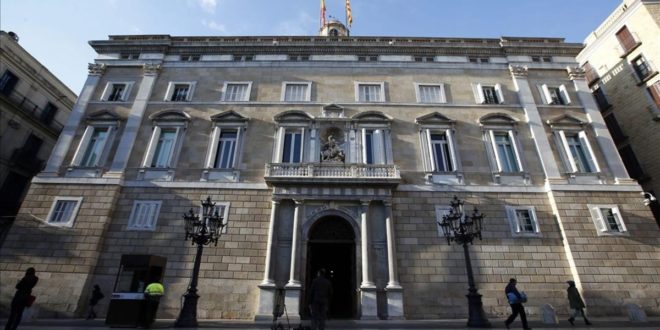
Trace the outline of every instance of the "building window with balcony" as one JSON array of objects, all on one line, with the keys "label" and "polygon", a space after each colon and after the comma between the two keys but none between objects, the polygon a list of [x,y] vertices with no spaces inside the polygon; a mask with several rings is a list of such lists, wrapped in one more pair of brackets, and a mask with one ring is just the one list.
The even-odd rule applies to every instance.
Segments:
[{"label": "building window with balcony", "polygon": [[281,101],[286,102],[309,102],[311,99],[311,82],[282,82],[282,90]]},{"label": "building window with balcony", "polygon": [[47,222],[51,225],[65,227],[73,227],[74,222],[83,199],[83,197],[64,197],[56,196],[47,217]]},{"label": "building window with balcony", "polygon": [[640,82],[646,81],[649,78],[655,73],[651,67],[649,63],[644,56],[641,55],[633,59],[631,63],[636,76]]},{"label": "building window with balcony", "polygon": [[624,25],[616,34],[616,38],[617,38],[622,48],[625,55],[629,54],[629,53],[642,43],[637,42],[634,37],[630,30]]},{"label": "building window with balcony", "polygon": [[504,99],[501,84],[489,85],[484,85],[480,84],[473,84],[473,90],[476,102],[479,104],[504,104]]},{"label": "building window with balcony", "polygon": [[555,138],[559,147],[561,155],[566,169],[568,173],[595,173],[600,171],[594,154],[585,131],[560,130],[555,132]]},{"label": "building window with balcony", "polygon": [[170,82],[165,96],[165,101],[178,102],[184,102],[191,101],[195,86],[196,82]]},{"label": "building window with balcony", "polygon": [[301,163],[303,158],[303,145],[304,129],[287,129],[284,133],[282,144],[282,152],[281,163]]},{"label": "building window with balcony", "polygon": [[158,217],[162,202],[163,201],[138,200],[134,200],[133,207],[128,222],[127,229],[132,230],[148,230],[152,231],[155,230]]},{"label": "building window with balcony", "polygon": [[543,99],[544,104],[555,105],[570,105],[571,101],[567,88],[563,84],[558,86],[551,86],[544,84],[539,86],[540,93]]},{"label": "building window with balcony", "polygon": [[446,98],[444,84],[427,84],[415,83],[415,89],[417,101],[419,103],[446,103]]},{"label": "building window with balcony", "polygon": [[222,101],[231,102],[245,102],[249,101],[251,89],[252,82],[225,82],[222,92]]},{"label": "building window with balcony", "polygon": [[599,236],[625,235],[628,233],[620,211],[616,205],[598,205],[588,204],[587,207],[588,207],[593,221],[596,227]]},{"label": "building window with balcony", "polygon": [[609,102],[602,86],[598,86],[598,87],[594,89],[592,94],[594,95],[597,104],[599,108],[600,112],[602,112],[610,108],[611,106]]},{"label": "building window with balcony", "polygon": [[44,123],[46,124],[50,124],[53,120],[58,110],[57,106],[56,106],[50,102],[48,102],[44,108],[43,111],[40,116],[40,120]]},{"label": "building window with balcony", "polygon": [[541,235],[540,228],[535,212],[534,206],[511,206],[507,205],[505,208],[509,225],[512,233],[516,237],[537,237]]},{"label": "building window with balcony", "polygon": [[102,94],[101,99],[102,101],[113,102],[122,102],[127,101],[133,84],[133,82],[108,82]]},{"label": "building window with balcony", "polygon": [[355,88],[356,102],[385,102],[384,89],[384,82],[376,82],[372,83],[362,82],[355,82]]},{"label": "building window with balcony", "polygon": [[0,93],[4,94],[5,95],[9,95],[13,90],[19,80],[19,78],[9,70],[6,70],[0,78]]}]

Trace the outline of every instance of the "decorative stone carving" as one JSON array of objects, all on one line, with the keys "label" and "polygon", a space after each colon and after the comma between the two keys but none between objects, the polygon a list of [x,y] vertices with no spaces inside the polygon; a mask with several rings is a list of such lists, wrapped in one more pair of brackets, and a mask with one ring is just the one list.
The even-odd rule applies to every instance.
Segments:
[{"label": "decorative stone carving", "polygon": [[567,67],[568,76],[570,80],[581,79],[585,79],[585,71],[583,68],[577,67]]},{"label": "decorative stone carving", "polygon": [[154,75],[158,73],[161,67],[161,65],[159,64],[149,63],[145,63],[143,66],[143,74],[146,75]]},{"label": "decorative stone carving", "polygon": [[345,153],[341,146],[343,144],[344,136],[343,132],[337,127],[332,127],[325,130],[321,136],[322,145],[321,150],[321,161],[324,163],[344,163],[345,159]]},{"label": "decorative stone carving", "polygon": [[524,65],[510,65],[509,67],[510,71],[514,77],[518,77],[525,78],[528,76],[528,67]]},{"label": "decorative stone carving", "polygon": [[92,63],[88,63],[88,69],[89,75],[101,75],[104,73],[105,69],[106,68],[104,64]]}]

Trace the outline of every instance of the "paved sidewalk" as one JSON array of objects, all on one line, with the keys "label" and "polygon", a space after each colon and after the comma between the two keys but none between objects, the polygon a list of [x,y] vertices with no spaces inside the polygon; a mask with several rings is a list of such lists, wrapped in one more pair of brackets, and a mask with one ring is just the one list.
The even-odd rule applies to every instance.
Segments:
[{"label": "paved sidewalk", "polygon": [[[333,330],[353,329],[358,330],[375,330],[379,329],[394,330],[459,329],[468,329],[465,319],[453,319],[449,320],[417,320],[383,321],[343,320],[329,320],[326,329]],[[624,318],[591,318],[593,325],[587,326],[580,320],[576,320],[575,326],[571,326],[566,320],[560,320],[559,325],[549,325],[536,321],[530,321],[530,326],[535,329],[607,329],[616,330],[620,329],[655,330],[660,329],[660,318],[653,317],[644,323],[631,322]],[[103,328],[109,329],[103,319],[92,320],[74,319],[42,319],[22,323],[19,329],[24,330],[83,330],[87,329],[96,330]],[[209,329],[270,329],[272,322],[229,320],[201,320],[198,328]],[[167,319],[158,319],[151,329],[163,329],[172,328],[175,320]],[[504,329],[504,319],[490,319],[494,329]],[[518,320],[512,324],[511,329],[521,329],[522,327]],[[289,329],[285,320],[280,320],[285,329]],[[291,329],[296,328],[300,322],[291,323]],[[304,325],[309,325],[309,321],[303,321]],[[3,325],[7,320],[2,320]]]}]

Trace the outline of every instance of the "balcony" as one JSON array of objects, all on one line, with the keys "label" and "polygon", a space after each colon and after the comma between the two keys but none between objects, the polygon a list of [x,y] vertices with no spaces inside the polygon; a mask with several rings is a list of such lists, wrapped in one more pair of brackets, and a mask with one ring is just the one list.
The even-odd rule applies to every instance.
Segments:
[{"label": "balcony", "polygon": [[302,163],[266,163],[265,176],[266,183],[277,185],[278,183],[293,184],[354,184],[377,185],[386,185],[397,186],[401,180],[400,172],[397,166],[392,164],[375,165],[371,164],[364,164]]},{"label": "balcony", "polygon": [[11,91],[0,93],[0,97],[5,98],[10,103],[14,105],[30,116],[34,120],[48,129],[49,131],[57,136],[63,130],[63,124],[54,120],[55,111],[51,108],[45,109],[35,104],[26,97],[15,90],[11,90]]}]

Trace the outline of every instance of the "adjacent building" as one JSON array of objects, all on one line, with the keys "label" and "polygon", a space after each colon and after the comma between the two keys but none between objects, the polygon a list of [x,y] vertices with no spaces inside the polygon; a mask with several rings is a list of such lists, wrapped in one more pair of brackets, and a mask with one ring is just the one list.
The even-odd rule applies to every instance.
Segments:
[{"label": "adjacent building", "polygon": [[76,99],[76,95],[46,68],[20,46],[17,34],[10,32],[0,31],[0,236],[0,246],[19,209],[22,200],[27,191],[31,178],[42,170],[49,155],[53,148]]},{"label": "adjacent building", "polygon": [[639,182],[645,191],[654,197],[647,196],[651,210],[660,226],[660,205],[657,200],[657,196],[660,191],[660,154],[657,147],[653,141],[660,139],[660,76],[658,72],[660,61],[660,0],[624,0],[603,23],[586,38],[585,47],[576,58],[586,71],[588,84],[592,90],[604,119],[630,175]]},{"label": "adjacent building", "polygon": [[205,248],[200,273],[199,318],[271,319],[275,302],[282,296],[290,318],[307,317],[307,290],[317,269],[326,267],[335,286],[329,317],[356,319],[422,319],[466,317],[467,278],[462,247],[448,244],[438,225],[455,195],[485,213],[483,239],[470,247],[475,278],[488,315],[501,316],[510,312],[502,289],[513,276],[530,298],[527,305],[532,316],[545,304],[552,304],[560,314],[567,314],[566,281],[575,279],[593,315],[620,315],[626,303],[640,304],[651,316],[660,313],[660,256],[658,227],[643,200],[639,184],[630,178],[575,57],[583,48],[559,38],[480,38],[350,37],[341,22],[329,21],[319,36],[183,37],[164,35],[120,35],[89,42],[98,54],[74,109],[44,170],[33,181],[17,221],[0,253],[1,301],[8,303],[14,284],[28,266],[35,266],[41,279],[37,289],[41,317],[81,316],[93,284],[100,284],[104,292],[141,290],[145,284],[117,274],[127,256],[153,255],[165,258],[164,279],[167,293],[160,306],[159,317],[176,318],[191,274],[196,248],[185,241],[183,216],[208,196],[217,202],[228,228],[217,244]]}]

